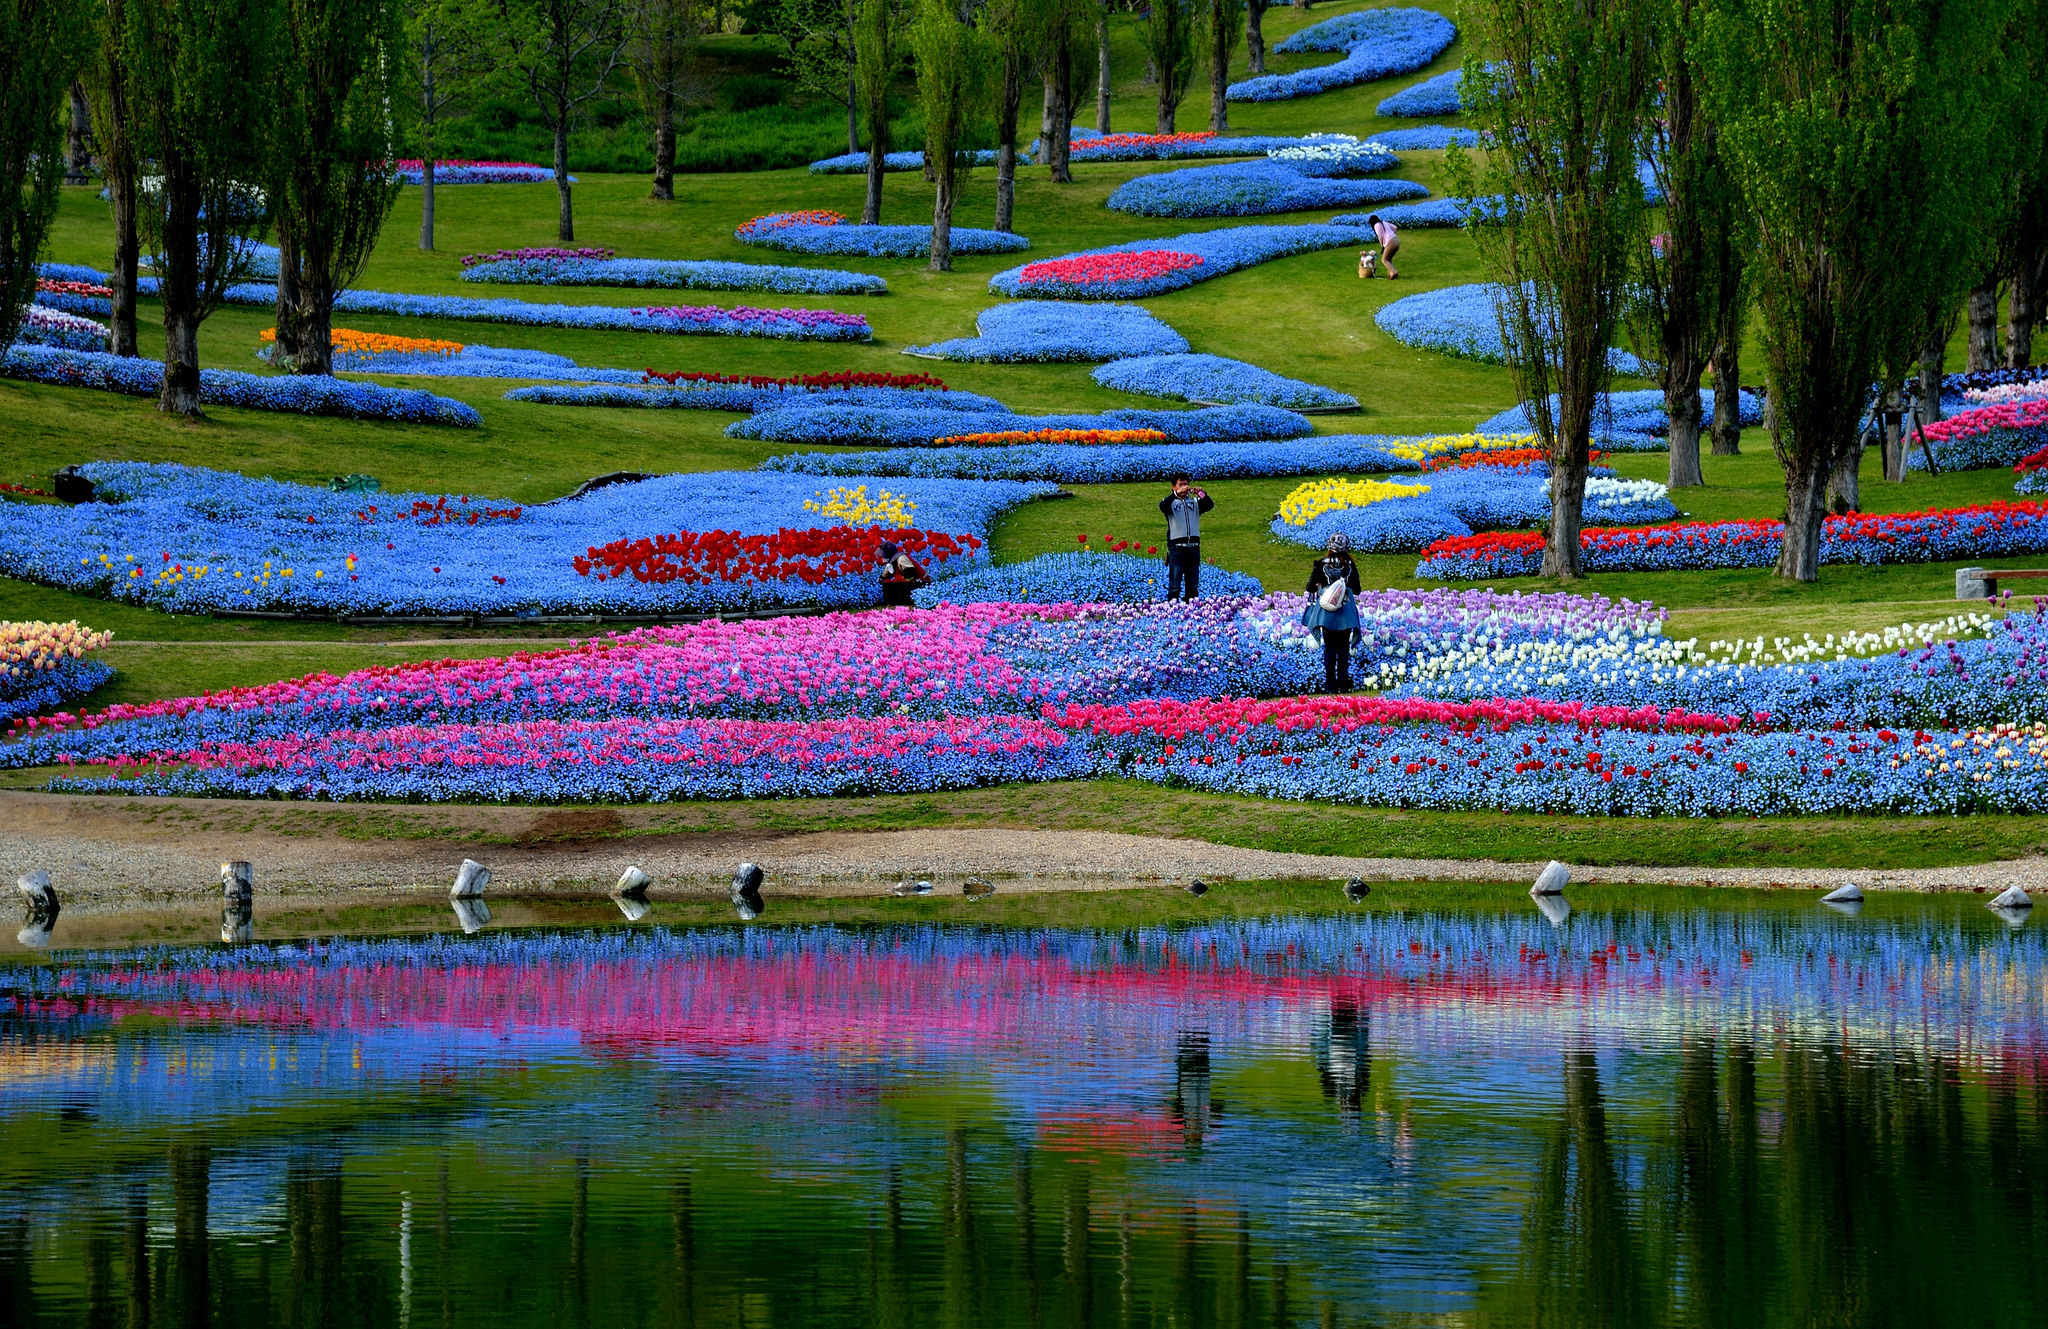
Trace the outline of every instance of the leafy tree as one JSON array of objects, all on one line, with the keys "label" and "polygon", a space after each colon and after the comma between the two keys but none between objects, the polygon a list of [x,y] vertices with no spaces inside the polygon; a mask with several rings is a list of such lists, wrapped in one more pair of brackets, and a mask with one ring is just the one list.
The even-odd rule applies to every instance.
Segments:
[{"label": "leafy tree", "polygon": [[2035,326],[2042,318],[2044,300],[2048,300],[2048,153],[2044,153],[2021,195],[2013,227],[2013,272],[2009,291],[2005,352],[2007,367],[2020,368],[2030,364]]},{"label": "leafy tree", "polygon": [[856,59],[854,70],[861,110],[868,126],[868,158],[862,224],[880,223],[885,160],[889,148],[888,102],[902,58],[902,27],[904,16],[901,0],[857,0],[854,18],[853,36]]},{"label": "leafy tree", "polygon": [[926,158],[932,169],[936,191],[929,267],[935,271],[951,271],[950,230],[959,177],[969,168],[974,125],[986,101],[992,57],[989,38],[963,20],[954,0],[921,0],[908,36],[917,70],[918,93],[926,125]]},{"label": "leafy tree", "polygon": [[99,0],[94,6],[93,40],[95,45],[85,79],[102,172],[112,207],[115,241],[110,277],[109,350],[114,354],[131,358],[140,352],[135,292],[140,253],[138,211],[139,170],[135,142],[135,128],[126,55],[128,0]]},{"label": "leafy tree", "polygon": [[127,0],[125,52],[139,159],[154,162],[158,175],[140,190],[140,237],[155,255],[166,340],[161,411],[200,418],[198,331],[244,268],[244,246],[265,228],[265,205],[259,186],[271,161],[270,135],[275,122],[273,60],[282,43],[278,0]]},{"label": "leafy tree", "polygon": [[277,165],[269,198],[280,253],[274,364],[302,374],[332,375],[331,322],[334,299],[362,271],[400,188],[393,163],[398,151],[392,108],[400,102],[398,78],[406,48],[399,0],[283,0],[283,32],[289,55],[280,61],[274,148]]},{"label": "leafy tree", "polygon": [[1043,155],[1054,183],[1071,183],[1070,155],[1071,133],[1076,107],[1086,80],[1081,75],[1093,37],[1094,0],[1040,0],[1035,7],[1038,18],[1037,42],[1045,88],[1045,117],[1042,134]]},{"label": "leafy tree", "polygon": [[1220,134],[1229,130],[1228,105],[1226,93],[1229,80],[1229,65],[1239,37],[1239,25],[1243,21],[1247,0],[1209,0],[1207,5],[1209,18],[1210,130]]},{"label": "leafy tree", "polygon": [[785,68],[799,87],[845,105],[848,153],[860,151],[859,131],[860,89],[857,74],[857,46],[855,34],[860,0],[762,0],[749,11],[754,25],[782,40],[786,48]]},{"label": "leafy tree", "polygon": [[1986,99],[2000,97],[1997,46],[2010,0],[1721,0],[1702,34],[1702,66],[1726,161],[1758,231],[1750,265],[1771,392],[1773,445],[1786,477],[1786,532],[1777,575],[1802,582],[1816,580],[1829,477],[1860,459],[1859,428],[1874,380],[1900,370],[1952,314],[1967,264],[1957,232],[1985,203],[1990,152]]},{"label": "leafy tree", "polygon": [[64,170],[64,130],[58,114],[84,55],[87,13],[80,0],[0,0],[0,174],[7,184],[0,192],[0,351],[12,344],[19,330],[23,308],[34,298],[37,255],[56,211]]},{"label": "leafy tree", "polygon": [[1194,68],[1198,9],[1199,0],[1152,0],[1149,20],[1145,26],[1146,49],[1155,69],[1157,84],[1156,133],[1163,134],[1175,132],[1178,108],[1186,96]]},{"label": "leafy tree", "polygon": [[997,175],[994,229],[1000,232],[1013,232],[1015,179],[1018,154],[1018,127],[1024,81],[1033,68],[1035,56],[1033,0],[989,0],[982,14],[982,23],[995,45],[993,60],[996,70],[996,93],[994,100]]},{"label": "leafy tree", "polygon": [[1703,485],[1699,443],[1703,423],[1699,381],[1717,344],[1723,231],[1738,224],[1740,208],[1719,155],[1715,128],[1705,111],[1694,65],[1693,47],[1703,10],[1702,0],[1667,0],[1650,5],[1660,97],[1642,123],[1641,150],[1663,199],[1664,231],[1640,246],[1628,317],[1631,340],[1663,390],[1670,427],[1668,485],[1678,487]]},{"label": "leafy tree", "polygon": [[1621,317],[1630,260],[1641,240],[1642,190],[1636,175],[1635,140],[1651,83],[1655,46],[1645,0],[1480,0],[1467,13],[1467,35],[1473,42],[1464,67],[1463,96],[1476,124],[1495,144],[1482,160],[1455,147],[1446,155],[1453,192],[1472,199],[1499,196],[1498,213],[1473,210],[1467,225],[1502,292],[1497,306],[1511,377],[1530,409],[1550,462],[1552,514],[1541,572],[1568,580],[1580,575],[1580,533],[1594,405],[1611,378],[1609,348]]},{"label": "leafy tree", "polygon": [[1247,23],[1246,31],[1250,72],[1254,75],[1266,74],[1266,46],[1262,28],[1263,13],[1271,6],[1269,0],[1245,0]]},{"label": "leafy tree", "polygon": [[489,66],[488,43],[480,27],[480,16],[469,0],[406,0],[406,40],[405,79],[416,110],[414,121],[422,161],[420,249],[435,249],[436,197],[436,162],[442,150],[442,131],[452,113],[472,98]]},{"label": "leafy tree", "polygon": [[631,37],[628,54],[642,106],[652,122],[654,146],[652,199],[672,202],[676,147],[675,111],[679,102],[695,91],[690,58],[705,20],[697,0],[634,0],[629,26]]},{"label": "leafy tree", "polygon": [[1740,456],[1740,424],[1741,346],[1749,310],[1749,290],[1745,272],[1746,258],[1753,236],[1746,210],[1727,216],[1715,230],[1711,256],[1713,268],[1710,280],[1715,292],[1711,362],[1714,377],[1715,403],[1711,429],[1711,452],[1715,455]]},{"label": "leafy tree", "polygon": [[591,102],[608,91],[626,48],[625,0],[496,0],[499,22],[496,31],[507,71],[529,89],[553,138],[553,165],[559,200],[558,239],[565,244],[575,240],[571,186],[568,167],[568,136]]},{"label": "leafy tree", "polygon": [[1095,130],[1100,134],[1108,135],[1111,131],[1112,70],[1109,20],[1112,13],[1113,0],[1097,0],[1093,14],[1097,52],[1096,104]]}]

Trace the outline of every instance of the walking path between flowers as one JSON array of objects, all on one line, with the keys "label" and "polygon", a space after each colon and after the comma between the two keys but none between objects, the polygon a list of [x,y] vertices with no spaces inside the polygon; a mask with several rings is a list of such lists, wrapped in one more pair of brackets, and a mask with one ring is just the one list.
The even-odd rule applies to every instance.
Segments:
[{"label": "walking path between flowers", "polygon": [[[0,867],[10,876],[43,867],[70,909],[203,900],[217,895],[221,860],[246,859],[254,865],[259,893],[334,897],[365,889],[445,891],[462,857],[474,857],[491,868],[493,895],[602,893],[630,863],[654,877],[656,898],[723,891],[738,861],[756,861],[768,872],[768,891],[816,897],[878,895],[906,878],[927,878],[943,891],[972,876],[990,878],[1003,890],[1034,892],[1237,880],[1528,881],[1543,865],[1500,861],[1317,856],[1114,833],[985,828],[782,833],[766,830],[660,833],[659,809],[279,805],[227,800],[123,799],[0,792]],[[1573,866],[1574,881],[1597,883],[1813,889],[1856,882],[1871,890],[1995,891],[2016,883],[2031,891],[2048,891],[2048,857],[1996,863],[1912,870]]]}]

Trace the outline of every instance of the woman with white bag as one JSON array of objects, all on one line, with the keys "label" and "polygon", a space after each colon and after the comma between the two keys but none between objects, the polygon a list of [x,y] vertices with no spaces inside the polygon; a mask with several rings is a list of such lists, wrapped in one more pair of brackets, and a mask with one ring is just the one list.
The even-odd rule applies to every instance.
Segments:
[{"label": "woman with white bag", "polygon": [[1360,625],[1355,596],[1361,588],[1360,574],[1350,553],[1348,537],[1340,533],[1329,536],[1325,554],[1312,565],[1306,589],[1311,597],[1300,621],[1317,632],[1323,648],[1326,693],[1349,692],[1352,688],[1350,665],[1352,644]]}]

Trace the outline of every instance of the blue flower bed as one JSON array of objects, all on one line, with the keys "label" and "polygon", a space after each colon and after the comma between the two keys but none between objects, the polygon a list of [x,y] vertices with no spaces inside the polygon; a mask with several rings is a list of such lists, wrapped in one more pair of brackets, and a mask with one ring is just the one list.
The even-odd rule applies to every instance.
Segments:
[{"label": "blue flower bed", "polygon": [[2043,468],[2022,474],[2015,484],[2016,493],[2026,495],[2048,495],[2048,468]]},{"label": "blue flower bed", "polygon": [[[81,317],[105,318],[111,316],[111,301],[107,298],[84,295],[70,292],[38,291],[31,298],[31,304]],[[73,278],[64,278],[59,280],[85,280]]]},{"label": "blue flower bed", "polygon": [[[1659,390],[1636,390],[1601,394],[1595,406],[1594,430],[1597,435],[1627,434],[1668,436],[1670,422],[1665,412],[1664,394]],[[1532,433],[1535,427],[1526,403],[1502,412],[1475,426],[1475,432],[1486,434]],[[1762,425],[1762,397],[1746,390],[1738,394],[1738,417],[1743,428]],[[1701,389],[1703,423],[1711,421],[1714,407],[1714,391]],[[1552,394],[1552,410],[1557,410],[1558,396]]]},{"label": "blue flower bed", "polygon": [[[203,404],[311,415],[475,427],[482,422],[475,409],[465,403],[420,391],[353,382],[330,377],[298,375],[261,376],[233,371],[202,369],[200,394]],[[84,387],[142,397],[157,397],[162,389],[163,364],[151,359],[19,344],[0,354],[0,376],[63,386]]]},{"label": "blue flower bed", "polygon": [[978,337],[953,339],[921,347],[905,347],[905,354],[959,361],[1000,363],[1113,360],[1135,356],[1183,353],[1189,349],[1186,339],[1141,306],[1126,304],[1076,304],[1053,301],[1022,301],[990,307],[976,317]]},{"label": "blue flower bed", "polygon": [[64,658],[48,669],[26,669],[8,676],[0,676],[0,721],[8,721],[72,703],[86,696],[113,678],[116,671],[109,665],[92,658]]},{"label": "blue flower bed", "polygon": [[1363,474],[1416,471],[1419,464],[1385,450],[1399,438],[1373,435],[1323,435],[1301,440],[1135,445],[1034,444],[1003,446],[912,447],[858,452],[784,454],[761,462],[761,470],[829,476],[923,477],[932,478],[1046,480],[1061,483],[1119,483],[1168,480],[1180,473],[1206,479],[1248,478],[1338,473]]},{"label": "blue flower bed", "polygon": [[1230,85],[1226,94],[1232,101],[1259,102],[1291,99],[1420,70],[1435,60],[1455,40],[1456,27],[1440,14],[1420,9],[1372,9],[1340,15],[1297,32],[1275,46],[1276,52],[1345,51],[1343,60],[1290,73],[1259,76]]},{"label": "blue flower bed", "polygon": [[[667,334],[744,336],[791,340],[865,341],[872,338],[864,316],[802,309],[761,310],[739,307],[729,310],[704,307],[707,317],[679,319],[626,307],[543,304],[503,298],[490,299],[353,290],[338,295],[333,309],[342,313],[381,313],[407,317],[438,318],[519,325],[642,331]],[[242,282],[224,292],[226,303],[274,307],[275,286]],[[154,296],[158,291],[155,278],[138,279],[138,294]]]},{"label": "blue flower bed", "polygon": [[[1420,551],[1437,540],[1473,535],[1476,531],[1548,526],[1551,510],[1547,479],[1536,473],[1479,467],[1438,470],[1417,479],[1391,482],[1417,489],[1415,497],[1385,498],[1359,506],[1330,510],[1297,527],[1276,516],[1269,525],[1276,539],[1320,550],[1332,534],[1345,533],[1356,550],[1384,553]],[[1587,525],[1636,525],[1673,520],[1679,515],[1668,499],[1604,497],[1589,493],[1581,509]]]},{"label": "blue flower bed", "polygon": [[1180,289],[1277,258],[1375,241],[1372,232],[1354,227],[1312,223],[1296,225],[1254,225],[1231,227],[1080,251],[1061,258],[1161,250],[1195,254],[1204,260],[1200,266],[1176,270],[1141,279],[1093,282],[1081,287],[1057,282],[1035,283],[1024,280],[1025,267],[1012,268],[990,278],[990,291],[1012,297],[1053,296],[1072,299],[1107,300],[1140,298]]},{"label": "blue flower bed", "polygon": [[53,281],[66,281],[97,285],[106,285],[110,275],[92,267],[84,265],[44,262],[37,265],[37,277]]},{"label": "blue flower bed", "polygon": [[[554,183],[552,168],[530,163],[462,162],[441,162],[436,164],[435,177],[436,186],[499,184]],[[423,165],[401,166],[394,174],[401,184],[423,185]],[[578,178],[570,174],[566,180],[572,185],[579,183]]]},{"label": "blue flower bed", "polygon": [[[1020,563],[984,568],[914,593],[919,606],[980,603],[1139,603],[1163,600],[1167,581],[1164,560],[1133,555],[1079,551],[1041,555]],[[1257,596],[1265,593],[1261,582],[1248,574],[1205,565],[1201,573],[1201,591],[1206,596]]]},{"label": "blue flower bed", "polygon": [[[1183,169],[1137,177],[1116,188],[1107,201],[1108,208],[1136,215],[1180,218],[1263,215],[1426,197],[1429,191],[1423,186],[1407,180],[1335,178],[1309,174],[1299,164],[1268,160]],[[1399,160],[1390,158],[1385,169]]]},{"label": "blue flower bed", "polygon": [[569,259],[483,262],[462,271],[461,280],[476,283],[721,290],[757,290],[788,294],[875,294],[887,291],[887,282],[878,276],[832,270],[718,261],[615,259]]},{"label": "blue flower bed", "polygon": [[[1504,363],[1505,351],[1489,283],[1475,283],[1424,291],[1392,302],[1380,309],[1374,319],[1383,331],[1400,343],[1486,363]],[[1614,347],[1608,354],[1615,373],[1642,374],[1647,367],[1631,353]]]},{"label": "blue flower bed", "polygon": [[1354,397],[1311,383],[1282,376],[1245,362],[1207,354],[1173,354],[1126,358],[1106,364],[1093,371],[1094,381],[1103,386],[1132,393],[1198,402],[1226,404],[1254,403],[1291,409],[1355,409],[1358,404]]},{"label": "blue flower bed", "polygon": [[[735,231],[739,242],[792,252],[830,256],[910,259],[930,256],[931,228],[927,226],[796,223],[771,229]],[[1019,235],[983,229],[956,226],[951,231],[950,248],[955,255],[979,255],[1020,252],[1031,247],[1028,239]]]},{"label": "blue flower bed", "polygon": [[881,387],[809,388],[716,383],[646,384],[637,373],[632,379],[587,386],[536,386],[508,390],[506,400],[553,405],[714,410],[751,413],[789,408],[842,407],[952,411],[981,414],[1007,411],[1000,401],[979,394],[957,391]]},{"label": "blue flower bed", "polygon": [[[1326,141],[1335,135],[1324,132],[1301,136],[1273,135],[1228,135],[1172,142],[1126,142],[1120,134],[1099,145],[1095,140],[1104,137],[1091,132],[1088,140],[1075,139],[1071,160],[1077,163],[1119,161],[1174,160],[1232,157],[1258,157],[1273,151],[1312,145]],[[1153,135],[1132,135],[1140,139],[1157,138]]]},{"label": "blue flower bed", "polygon": [[1480,141],[1479,133],[1471,129],[1439,125],[1429,125],[1380,132],[1370,136],[1367,142],[1376,143],[1394,150],[1442,150],[1454,144],[1466,147],[1477,147]]},{"label": "blue flower bed", "polygon": [[1186,410],[1119,409],[1097,414],[1028,415],[805,405],[764,412],[725,427],[729,437],[799,444],[882,444],[913,447],[928,444],[936,438],[969,434],[1048,429],[1093,430],[1156,429],[1176,442],[1300,438],[1314,433],[1303,416],[1273,407],[1245,405]]},{"label": "blue flower bed", "polygon": [[[0,504],[0,573],[99,597],[185,613],[252,610],[365,615],[700,612],[792,606],[861,607],[879,598],[874,576],[653,582],[579,575],[572,561],[601,545],[688,530],[763,535],[833,525],[802,505],[820,494],[818,479],[744,472],[689,473],[600,488],[582,497],[529,507],[471,495],[335,493],[319,488],[171,464],[92,463],[80,469],[97,484],[101,501],[77,506]],[[889,486],[916,505],[910,517],[918,529],[983,538],[995,516],[1031,498],[1056,492],[1050,485],[919,480]],[[986,547],[932,568],[935,576],[956,575],[986,561]]]},{"label": "blue flower bed", "polygon": [[1410,204],[1393,204],[1374,209],[1373,214],[1360,213],[1344,214],[1331,219],[1331,224],[1363,227],[1368,225],[1368,215],[1375,215],[1396,227],[1422,229],[1460,227],[1464,221],[1464,200],[1445,198]]},{"label": "blue flower bed", "polygon": [[16,344],[47,346],[80,351],[104,351],[107,345],[108,330],[104,325],[82,316],[32,304],[25,308],[16,338]]},{"label": "blue flower bed", "polygon": [[[836,156],[812,162],[808,168],[812,174],[864,175],[867,171],[869,155],[865,150]],[[884,155],[884,172],[897,173],[923,170],[924,154],[921,150],[889,153]],[[972,153],[972,165],[986,167],[996,165],[997,155],[993,149],[983,149]],[[1020,152],[1019,162],[1029,162],[1029,154]]]},{"label": "blue flower bed", "polygon": [[1460,115],[1463,109],[1459,92],[1463,70],[1453,70],[1431,78],[1382,100],[1375,109],[1381,116],[1412,118]]}]

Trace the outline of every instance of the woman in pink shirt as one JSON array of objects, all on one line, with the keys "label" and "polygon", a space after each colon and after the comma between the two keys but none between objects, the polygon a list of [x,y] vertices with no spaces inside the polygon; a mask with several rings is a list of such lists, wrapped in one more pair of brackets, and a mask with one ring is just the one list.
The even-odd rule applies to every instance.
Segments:
[{"label": "woman in pink shirt", "polygon": [[1367,219],[1380,244],[1380,258],[1385,267],[1387,279],[1395,279],[1399,274],[1392,261],[1400,246],[1398,228],[1392,223],[1381,219],[1377,214],[1373,214]]}]

